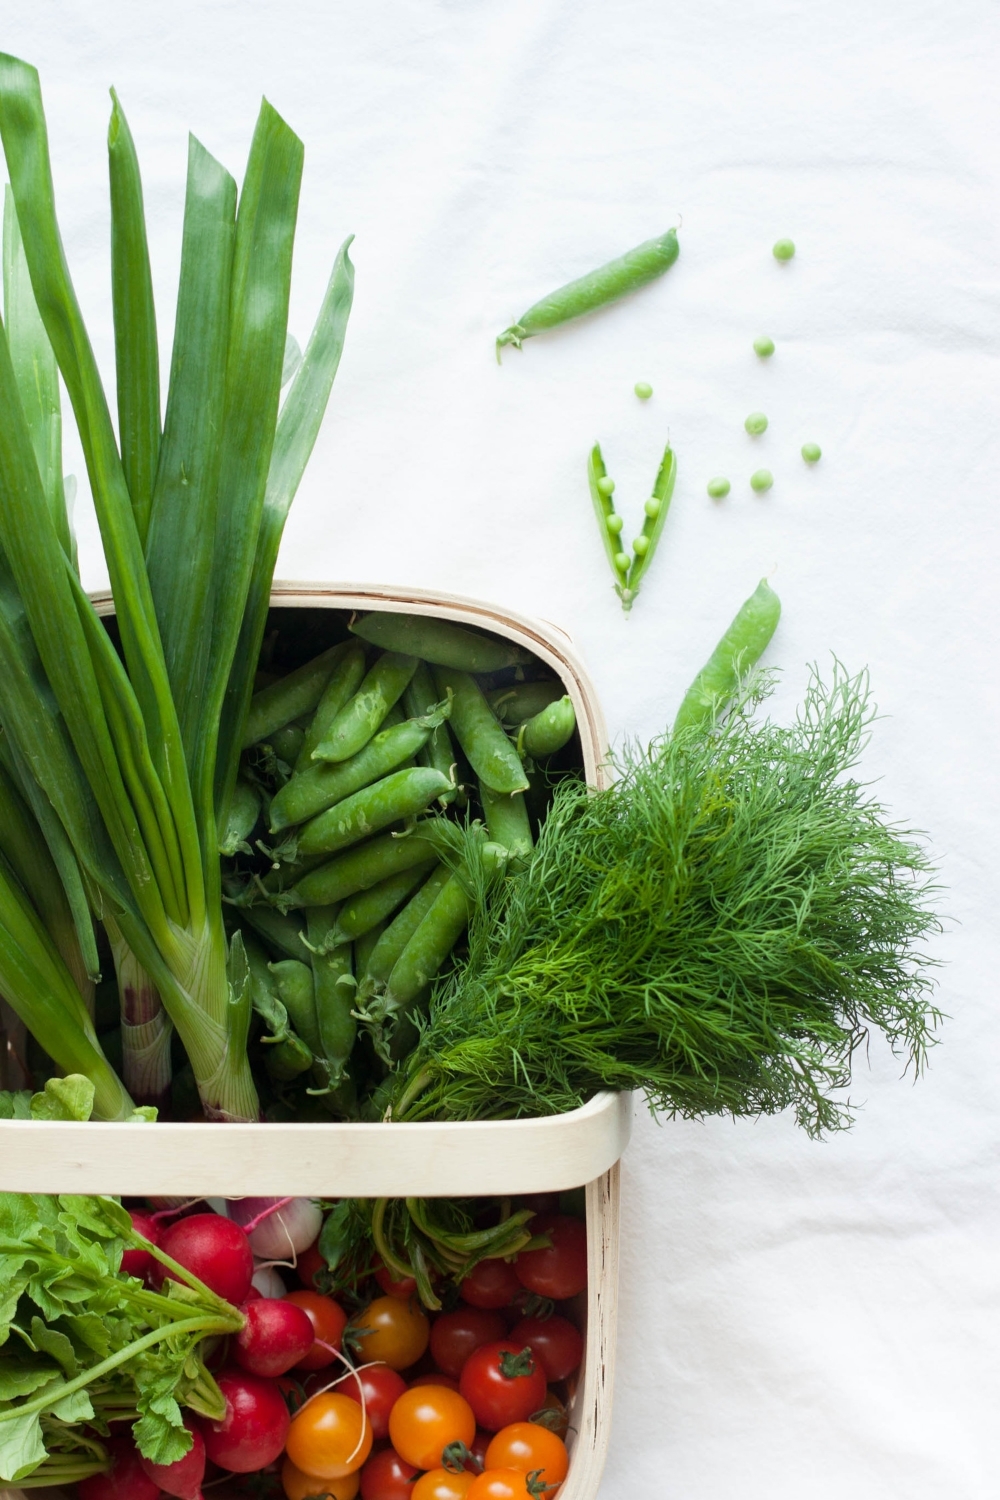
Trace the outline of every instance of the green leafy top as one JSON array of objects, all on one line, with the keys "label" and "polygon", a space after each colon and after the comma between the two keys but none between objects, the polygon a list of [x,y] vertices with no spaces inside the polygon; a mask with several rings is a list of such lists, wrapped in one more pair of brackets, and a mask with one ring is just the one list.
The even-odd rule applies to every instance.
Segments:
[{"label": "green leafy top", "polygon": [[[197,1348],[206,1336],[235,1332],[242,1326],[242,1315],[134,1231],[129,1214],[113,1198],[34,1195],[0,1193],[0,1481],[17,1484],[50,1457],[54,1433],[65,1440],[62,1423],[83,1423],[106,1436],[109,1411],[135,1419],[133,1434],[141,1452],[158,1463],[172,1463],[190,1448],[191,1436],[182,1423],[182,1405],[217,1419],[224,1413],[224,1401]],[[180,1279],[164,1281],[162,1293],[152,1292],[120,1269],[125,1246],[146,1248]]]}]

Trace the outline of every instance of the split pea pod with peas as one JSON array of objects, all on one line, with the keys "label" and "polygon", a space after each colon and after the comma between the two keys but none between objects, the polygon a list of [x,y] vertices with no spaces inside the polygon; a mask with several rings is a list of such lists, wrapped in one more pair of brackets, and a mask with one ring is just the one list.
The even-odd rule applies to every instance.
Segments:
[{"label": "split pea pod with peas", "polygon": [[650,495],[645,504],[642,528],[632,544],[632,556],[625,550],[622,539],[623,519],[615,510],[613,496],[615,485],[607,472],[600,445],[595,443],[588,458],[588,479],[594,509],[615,582],[614,586],[626,613],[630,612],[642,579],[650,565],[666,521],[676,481],[676,458],[669,444],[665,448]]},{"label": "split pea pod with peas", "polygon": [[509,344],[521,349],[524,340],[611,303],[664,274],[678,258],[679,248],[676,230],[672,228],[664,234],[646,241],[587,274],[562,286],[527,309],[520,319],[499,335],[496,341],[496,356],[499,364],[502,346]]}]

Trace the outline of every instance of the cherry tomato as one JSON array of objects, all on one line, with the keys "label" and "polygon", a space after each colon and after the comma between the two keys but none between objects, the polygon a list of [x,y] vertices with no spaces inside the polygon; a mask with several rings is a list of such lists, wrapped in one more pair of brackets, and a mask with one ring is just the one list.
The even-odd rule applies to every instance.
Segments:
[{"label": "cherry tomato", "polygon": [[568,1430],[568,1412],[565,1402],[550,1388],[540,1408],[532,1416],[531,1420],[546,1427],[565,1440]]},{"label": "cherry tomato", "polygon": [[571,1216],[556,1214],[540,1214],[529,1224],[533,1235],[545,1234],[553,1241],[549,1247],[520,1252],[515,1263],[516,1275],[521,1284],[538,1295],[561,1301],[577,1295],[587,1286],[587,1232],[584,1222]]},{"label": "cherry tomato", "polygon": [[515,1345],[507,1339],[481,1346],[468,1358],[460,1377],[460,1391],[472,1408],[479,1425],[494,1432],[513,1422],[524,1421],[542,1405],[547,1393],[546,1378],[541,1366],[528,1347]]},{"label": "cherry tomato", "polygon": [[373,1440],[371,1425],[364,1417],[359,1403],[342,1394],[330,1391],[313,1397],[292,1419],[285,1446],[288,1457],[296,1468],[305,1473],[327,1479],[338,1479],[361,1468],[371,1451]]},{"label": "cherry tomato", "polygon": [[296,1267],[296,1271],[305,1288],[315,1290],[313,1279],[316,1273],[327,1269],[327,1262],[320,1252],[317,1242],[298,1254]]},{"label": "cherry tomato", "polygon": [[464,1500],[537,1500],[528,1488],[527,1476],[519,1470],[510,1469],[486,1470],[476,1477]]},{"label": "cherry tomato", "polygon": [[481,1345],[503,1339],[506,1332],[505,1322],[499,1312],[468,1306],[460,1306],[454,1311],[442,1314],[435,1319],[430,1332],[430,1351],[438,1367],[447,1374],[458,1377],[468,1357]]},{"label": "cherry tomato", "polygon": [[494,1434],[478,1427],[476,1435],[472,1443],[468,1445],[470,1457],[478,1462],[478,1469],[474,1463],[471,1470],[477,1474],[485,1465],[485,1453]]},{"label": "cherry tomato", "polygon": [[420,1472],[418,1468],[406,1462],[390,1446],[371,1456],[360,1472],[360,1489],[362,1500],[412,1500],[413,1482]]},{"label": "cherry tomato", "polygon": [[352,1320],[352,1331],[372,1330],[363,1333],[358,1342],[364,1362],[375,1361],[387,1364],[394,1370],[403,1370],[416,1362],[426,1350],[429,1340],[430,1326],[424,1311],[414,1302],[404,1302],[394,1296],[384,1296],[374,1300],[362,1313]]},{"label": "cherry tomato", "polygon": [[380,1265],[375,1271],[375,1280],[384,1293],[406,1301],[416,1294],[417,1284],[415,1278],[409,1277],[396,1280],[386,1266]]},{"label": "cherry tomato", "polygon": [[336,1353],[340,1351],[343,1332],[347,1322],[346,1314],[335,1300],[316,1291],[301,1290],[288,1293],[285,1300],[299,1307],[305,1312],[313,1326],[315,1341],[309,1352],[299,1362],[298,1369],[309,1371],[323,1369],[334,1362]]},{"label": "cherry tomato", "polygon": [[529,1345],[543,1369],[548,1380],[552,1382],[563,1380],[579,1367],[583,1354],[583,1340],[579,1331],[569,1320],[558,1315],[547,1318],[525,1317],[509,1333],[510,1342],[520,1346]]},{"label": "cherry tomato", "polygon": [[287,1500],[310,1500],[314,1497],[321,1497],[325,1500],[353,1500],[359,1491],[360,1475],[358,1470],[339,1479],[328,1479],[306,1474],[296,1468],[286,1456],[281,1473],[281,1482]]},{"label": "cherry tomato", "polygon": [[440,1386],[457,1392],[459,1388],[458,1380],[451,1376],[438,1372],[428,1372],[420,1375],[408,1381],[409,1389],[415,1386],[430,1385]]},{"label": "cherry tomato", "polygon": [[501,1259],[487,1259],[478,1263],[460,1285],[460,1293],[466,1303],[479,1308],[498,1309],[507,1306],[522,1288],[512,1264]]},{"label": "cherry tomato", "polygon": [[518,1422],[501,1429],[494,1437],[487,1450],[485,1469],[516,1469],[525,1474],[541,1471],[538,1477],[547,1489],[554,1488],[566,1477],[569,1461],[566,1445],[560,1437],[543,1427],[531,1422]]},{"label": "cherry tomato", "polygon": [[419,1386],[408,1390],[398,1399],[390,1415],[389,1428],[392,1445],[401,1458],[421,1469],[429,1470],[441,1466],[443,1449],[458,1441],[469,1446],[475,1438],[476,1422],[471,1407],[462,1395],[440,1386]]},{"label": "cherry tomato", "polygon": [[443,1468],[436,1468],[421,1476],[412,1489],[412,1500],[464,1500],[476,1476],[469,1472],[453,1473]]},{"label": "cherry tomato", "polygon": [[400,1375],[386,1364],[373,1364],[360,1368],[356,1374],[348,1373],[333,1387],[335,1391],[345,1395],[360,1404],[363,1389],[366,1410],[375,1441],[380,1442],[388,1437],[389,1415],[394,1404],[407,1388],[406,1383]]}]

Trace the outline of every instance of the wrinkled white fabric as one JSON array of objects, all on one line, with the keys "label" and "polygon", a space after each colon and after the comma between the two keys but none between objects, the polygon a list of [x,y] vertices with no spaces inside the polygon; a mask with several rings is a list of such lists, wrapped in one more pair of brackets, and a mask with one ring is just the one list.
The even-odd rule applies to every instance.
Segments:
[{"label": "wrinkled white fabric", "polygon": [[[941,943],[941,1005],[951,1016],[928,1078],[911,1088],[878,1040],[856,1067],[857,1129],[822,1146],[808,1142],[788,1122],[638,1125],[624,1165],[623,1273],[614,1433],[602,1496],[696,1500],[990,1500],[998,1493],[997,884],[997,477],[1000,472],[1000,93],[996,86],[1000,11],[986,0],[707,0],[686,7],[655,0],[284,0],[175,0],[165,5],[41,0],[5,13],[2,46],[40,65],[51,126],[58,205],[72,268],[101,362],[111,377],[105,138],[109,83],[117,86],[142,158],[160,317],[171,328],[188,128],[240,176],[259,96],[264,91],[307,143],[291,326],[303,341],[339,241],[354,231],[358,297],[331,409],[288,527],[279,572],[288,578],[400,582],[461,592],[546,617],[574,634],[616,735],[655,733],[739,604],[766,572],[783,599],[785,615],[767,659],[785,670],[777,709],[790,713],[812,659],[868,666],[885,715],[865,764],[897,816],[933,830],[954,923]],[[664,279],[615,309],[493,361],[493,336],[537,297],[684,215],[680,261]],[[678,452],[679,483],[663,542],[630,620],[613,596],[584,481],[587,446],[600,438],[631,536],[668,432]],[[102,580],[94,526],[80,502],[87,582]],[[792,235],[799,254],[783,268],[769,254],[778,235]],[[747,478],[760,465],[774,471],[774,489],[755,498]],[[752,441],[741,424],[754,408],[770,416],[768,433]],[[728,500],[709,502],[704,485],[716,473],[733,481]],[[765,332],[778,346],[766,365],[750,349]],[[807,439],[824,448],[815,470],[798,457]],[[645,405],[631,393],[637,379],[655,387]]]}]

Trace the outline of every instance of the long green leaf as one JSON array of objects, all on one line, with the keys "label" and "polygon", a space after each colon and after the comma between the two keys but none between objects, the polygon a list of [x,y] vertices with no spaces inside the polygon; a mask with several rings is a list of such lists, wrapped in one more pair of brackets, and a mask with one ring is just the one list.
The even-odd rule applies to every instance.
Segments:
[{"label": "long green leaf", "polygon": [[113,89],[113,106],[108,135],[109,171],[111,195],[111,246],[119,434],[122,464],[131,499],[140,544],[145,544],[161,438],[158,343],[140,172],[130,128]]},{"label": "long green leaf", "polygon": [[214,568],[214,545],[229,330],[229,309],[237,192],[234,180],[194,137],[190,138],[180,277],[166,417],[146,548],[147,566],[163,644],[165,659],[188,765],[193,765],[204,713],[203,688],[209,644],[208,624]]},{"label": "long green leaf", "polygon": [[68,555],[75,559],[75,543],[68,521],[62,473],[62,423],[57,364],[35,302],[22,243],[13,196],[8,184],[4,190],[3,247],[3,278],[4,316],[13,367],[47,503],[60,539]]},{"label": "long green leaf", "polygon": [[217,816],[222,824],[235,781],[240,748],[269,607],[270,592],[284,524],[317,437],[325,413],[343,349],[354,292],[354,269],[348,253],[353,234],[340,247],[312,334],[280,414],[273,448],[250,586],[228,687],[220,732],[217,774]]},{"label": "long green leaf", "polygon": [[230,331],[211,603],[210,638],[203,693],[203,727],[193,772],[195,802],[205,850],[207,884],[218,879],[215,832],[214,785],[218,734],[226,692],[250,586],[276,426],[286,334],[293,244],[303,155],[302,143],[265,99],[258,117],[238,211],[232,285]]},{"label": "long green leaf", "polygon": [[[37,72],[32,66],[0,53],[0,129],[36,302],[70,395],[84,451],[114,597],[124,653],[161,779],[182,823],[192,819],[184,757],[140,542],[103,388],[70,277],[56,219],[48,142]],[[68,704],[53,680],[60,706],[68,713]],[[52,676],[52,664],[39,644],[48,673]],[[29,600],[25,598],[34,631],[37,627]],[[188,880],[200,878],[200,871],[190,870]],[[18,575],[18,584],[24,596],[24,580]]]}]

